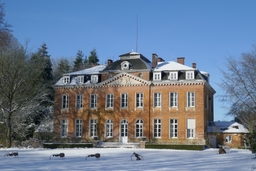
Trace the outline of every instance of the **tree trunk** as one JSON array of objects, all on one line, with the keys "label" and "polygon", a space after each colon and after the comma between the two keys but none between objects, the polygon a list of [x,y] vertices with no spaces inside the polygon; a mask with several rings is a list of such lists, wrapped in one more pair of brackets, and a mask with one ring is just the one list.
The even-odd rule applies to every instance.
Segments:
[{"label": "tree trunk", "polygon": [[10,148],[12,145],[11,128],[11,115],[9,114],[7,118],[7,126],[6,124],[7,128],[7,148]]}]

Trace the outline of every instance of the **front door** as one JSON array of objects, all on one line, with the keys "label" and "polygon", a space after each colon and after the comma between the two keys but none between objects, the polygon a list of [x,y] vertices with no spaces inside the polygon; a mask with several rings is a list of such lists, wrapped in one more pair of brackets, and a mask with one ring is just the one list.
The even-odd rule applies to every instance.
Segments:
[{"label": "front door", "polygon": [[128,141],[128,121],[126,120],[122,120],[120,124],[120,142],[123,143],[127,143]]}]

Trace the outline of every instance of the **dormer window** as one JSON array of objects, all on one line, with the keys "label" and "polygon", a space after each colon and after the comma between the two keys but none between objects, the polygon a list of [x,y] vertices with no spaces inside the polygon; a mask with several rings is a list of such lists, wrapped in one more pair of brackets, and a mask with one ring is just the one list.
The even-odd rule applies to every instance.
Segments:
[{"label": "dormer window", "polygon": [[127,61],[125,61],[121,63],[121,69],[124,70],[129,70],[130,68],[130,63]]},{"label": "dormer window", "polygon": [[154,73],[153,78],[154,82],[156,79],[156,81],[161,80],[161,73],[159,71],[158,73]]},{"label": "dormer window", "polygon": [[91,78],[91,83],[97,83],[98,81],[98,75],[92,75]]},{"label": "dormer window", "polygon": [[169,79],[172,80],[177,80],[178,78],[178,73],[176,72],[170,72]]},{"label": "dormer window", "polygon": [[64,84],[66,84],[70,82],[70,77],[68,76],[64,76],[63,81]]},{"label": "dormer window", "polygon": [[77,83],[79,84],[83,84],[84,82],[84,76],[77,76]]},{"label": "dormer window", "polygon": [[194,71],[186,71],[186,79],[194,79]]}]

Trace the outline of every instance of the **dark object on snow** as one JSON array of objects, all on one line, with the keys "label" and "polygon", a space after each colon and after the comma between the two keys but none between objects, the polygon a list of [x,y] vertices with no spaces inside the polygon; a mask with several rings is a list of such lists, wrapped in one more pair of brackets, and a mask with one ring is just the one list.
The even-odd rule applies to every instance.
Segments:
[{"label": "dark object on snow", "polygon": [[64,159],[65,155],[64,153],[61,153],[57,154],[52,154],[49,159],[51,159],[51,157],[60,157],[60,159]]},{"label": "dark object on snow", "polygon": [[219,148],[219,154],[225,154],[226,153],[225,149],[221,148],[223,147],[221,145]]},{"label": "dark object on snow", "polygon": [[96,154],[91,154],[86,157],[85,159],[88,159],[86,158],[90,157],[100,158],[100,153],[94,153]]},{"label": "dark object on snow", "polygon": [[3,156],[14,156],[15,158],[18,157],[18,152],[10,152],[8,153],[7,153]]},{"label": "dark object on snow", "polygon": [[132,157],[135,156],[136,158],[136,160],[144,160],[143,156],[140,155],[134,152],[130,158],[131,158],[132,161]]}]

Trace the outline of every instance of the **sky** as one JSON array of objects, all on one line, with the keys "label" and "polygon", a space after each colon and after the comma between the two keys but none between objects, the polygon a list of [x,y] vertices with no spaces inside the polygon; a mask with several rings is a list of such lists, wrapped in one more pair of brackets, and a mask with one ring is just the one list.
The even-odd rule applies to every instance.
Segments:
[{"label": "sky", "polygon": [[[226,170],[235,171],[256,171],[255,154],[253,154],[248,150],[232,149],[225,154],[218,154],[218,149],[208,149],[201,151],[173,150],[138,149],[116,148],[110,148],[68,149],[14,149],[0,149],[0,157],[1,155],[0,166],[1,170],[38,171],[42,170],[45,171],[54,171],[65,170],[72,171],[76,170],[97,171],[169,171],[228,171]],[[137,161],[134,157],[130,158],[134,152],[135,152],[142,156],[144,160]],[[61,159],[56,157],[52,157],[49,159],[52,154],[59,154],[64,152],[65,156],[65,159]],[[15,158],[12,156],[3,156],[10,152],[18,152],[19,156]],[[99,160],[94,157],[87,157],[89,154],[101,153]]]},{"label": "sky", "polygon": [[220,69],[225,70],[225,66],[226,58],[230,56],[238,58],[245,52],[251,52],[252,46],[256,44],[256,12],[255,8],[256,4],[256,0],[195,0],[191,1],[187,0],[76,0],[0,0],[5,3],[5,20],[12,25],[13,34],[22,45],[29,40],[28,49],[35,52],[45,42],[48,48],[48,53],[52,59],[58,59],[63,58],[74,59],[79,49],[86,55],[89,56],[91,50],[95,47],[101,64],[105,63],[109,59],[118,60],[120,55],[133,51],[136,51],[142,54],[150,60],[152,59],[152,54],[155,53],[166,61],[176,61],[178,57],[185,57],[185,65],[190,66],[195,63],[200,71],[208,72],[210,75],[210,83],[216,92],[214,102],[214,120],[228,121],[234,118],[226,116],[226,105],[221,102],[219,96],[224,93],[219,86],[223,77]]}]

